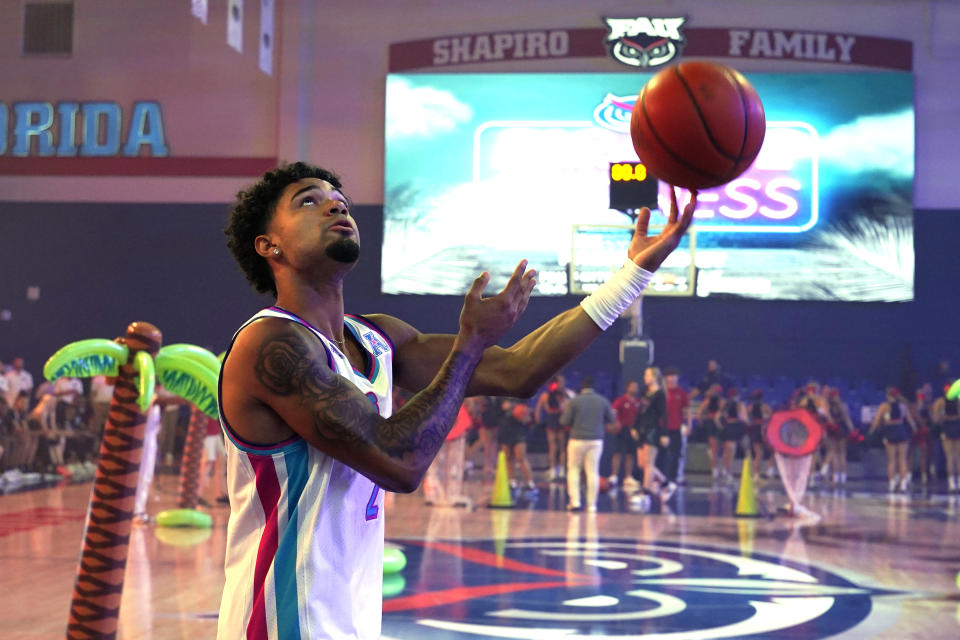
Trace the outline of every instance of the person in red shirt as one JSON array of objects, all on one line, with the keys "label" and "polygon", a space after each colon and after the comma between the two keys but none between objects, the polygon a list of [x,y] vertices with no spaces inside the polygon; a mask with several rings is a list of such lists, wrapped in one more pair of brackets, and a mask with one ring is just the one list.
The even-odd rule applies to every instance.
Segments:
[{"label": "person in red shirt", "polygon": [[613,436],[614,451],[611,460],[611,475],[607,478],[612,488],[617,485],[619,472],[622,459],[624,472],[623,479],[623,487],[628,490],[639,490],[639,482],[633,477],[634,459],[637,446],[630,433],[630,428],[633,424],[640,407],[639,390],[639,383],[633,379],[627,383],[625,393],[613,401],[612,407],[617,419],[616,432]]},{"label": "person in red shirt", "polygon": [[666,368],[665,375],[667,422],[667,434],[669,438],[669,443],[664,449],[664,473],[670,481],[676,482],[680,473],[680,465],[685,442],[689,432],[689,418],[690,396],[686,390],[680,387],[678,381],[679,371],[675,368]]}]

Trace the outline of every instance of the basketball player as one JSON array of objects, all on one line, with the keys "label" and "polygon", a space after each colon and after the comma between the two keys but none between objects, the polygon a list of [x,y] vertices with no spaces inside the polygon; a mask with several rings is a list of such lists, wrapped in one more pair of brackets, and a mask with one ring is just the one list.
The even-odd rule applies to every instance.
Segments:
[{"label": "basketball player", "polygon": [[[276,295],[276,305],[258,312],[238,330],[224,358],[220,379],[220,413],[227,440],[228,487],[231,510],[227,533],[226,578],[219,617],[218,638],[376,638],[380,635],[383,543],[383,491],[414,492],[453,424],[465,394],[528,396],[596,339],[639,296],[654,271],[677,245],[693,218],[695,195],[680,217],[674,195],[668,223],[659,237],[647,238],[649,211],[642,209],[624,266],[599,290],[506,349],[494,345],[524,311],[537,276],[522,260],[500,294],[482,298],[490,274],[482,272],[466,294],[458,335],[425,335],[401,320],[387,315],[345,316],[342,281],[360,256],[360,235],[338,178],[328,171],[297,162],[270,172],[239,196],[225,232],[235,258],[256,290]],[[391,409],[392,384],[418,393],[394,414]]]}]

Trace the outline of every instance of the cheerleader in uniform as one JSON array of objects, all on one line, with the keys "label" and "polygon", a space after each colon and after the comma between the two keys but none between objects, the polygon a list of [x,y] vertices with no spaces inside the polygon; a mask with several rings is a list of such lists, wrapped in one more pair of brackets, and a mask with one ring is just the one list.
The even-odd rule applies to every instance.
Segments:
[{"label": "cheerleader in uniform", "polygon": [[932,443],[933,439],[931,405],[929,384],[916,391],[916,402],[913,408],[913,416],[918,428],[911,438],[911,450],[917,453],[919,460],[919,466],[921,473],[921,483],[926,486],[928,479],[928,474],[932,475]]},{"label": "cheerleader in uniform", "polygon": [[939,426],[941,442],[944,450],[949,492],[960,492],[960,399],[948,400],[946,394],[950,385],[946,385],[942,396],[935,401],[932,408],[932,416],[935,423]]},{"label": "cheerleader in uniform", "polygon": [[846,483],[847,477],[846,469],[847,449],[847,443],[853,427],[846,404],[840,398],[839,390],[831,387],[826,393],[827,402],[826,443],[826,459],[825,466],[833,470],[833,483],[837,485]]},{"label": "cheerleader in uniform", "polygon": [[869,431],[880,430],[887,457],[887,472],[890,492],[901,491],[906,493],[909,489],[908,448],[911,435],[917,428],[913,418],[907,408],[898,389],[888,388],[886,395],[886,401],[880,405]]}]

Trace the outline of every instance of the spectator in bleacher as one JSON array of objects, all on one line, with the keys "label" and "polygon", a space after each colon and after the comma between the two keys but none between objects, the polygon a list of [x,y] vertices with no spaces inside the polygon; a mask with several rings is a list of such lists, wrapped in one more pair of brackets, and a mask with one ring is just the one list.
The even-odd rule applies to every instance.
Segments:
[{"label": "spectator in bleacher", "polygon": [[58,426],[56,419],[56,413],[58,402],[56,396],[49,394],[42,397],[39,402],[28,415],[28,428],[37,435],[37,448],[33,457],[35,468],[48,472],[54,471],[56,467],[63,464],[63,449],[65,445],[65,438]]},{"label": "spectator in bleacher", "polygon": [[115,386],[116,378],[99,375],[92,378],[90,395],[91,411],[90,427],[93,432],[102,435],[109,413],[109,408]]},{"label": "spectator in bleacher", "polygon": [[932,416],[935,423],[939,426],[940,436],[944,451],[946,471],[948,479],[948,487],[951,492],[960,491],[960,399],[948,400],[946,395],[951,383],[944,383],[943,388],[943,393],[934,403],[932,409]]},{"label": "spectator in bleacher", "polygon": [[699,406],[697,417],[697,429],[706,439],[708,446],[708,455],[713,479],[718,479],[720,474],[719,439],[718,441],[722,389],[721,385],[711,385],[705,392],[704,397]]},{"label": "spectator in bleacher", "polygon": [[77,398],[84,393],[82,383],[78,378],[65,376],[57,379],[53,386],[53,394],[56,399],[56,412],[55,416],[57,424],[62,424],[64,419],[64,415],[67,405],[73,405]]},{"label": "spectator in bleacher", "polygon": [[627,384],[624,394],[616,398],[611,405],[617,419],[611,437],[611,444],[613,451],[611,458],[611,475],[607,478],[612,488],[618,484],[618,476],[622,464],[623,472],[622,487],[628,491],[636,491],[640,487],[639,483],[633,476],[634,462],[636,455],[637,445],[631,434],[631,428],[635,420],[640,407],[639,391],[640,387],[636,380],[631,380]]},{"label": "spectator in bleacher", "polygon": [[709,360],[707,364],[707,369],[703,376],[691,392],[691,398],[695,398],[702,394],[706,394],[707,390],[714,385],[720,385],[721,389],[726,388],[730,385],[729,378],[724,374],[720,365],[717,360]]},{"label": "spectator in bleacher", "polygon": [[46,379],[42,379],[39,385],[36,386],[34,390],[34,399],[38,404],[44,396],[53,394],[54,384]]},{"label": "spectator in bleacher", "polygon": [[63,462],[70,463],[86,463],[91,461],[94,445],[97,439],[95,435],[88,430],[88,421],[82,414],[81,396],[75,402],[64,407],[63,422],[59,425],[65,441],[62,457]]},{"label": "spectator in bleacher", "polygon": [[669,445],[669,439],[666,433],[666,422],[667,418],[666,399],[661,371],[656,367],[648,367],[644,372],[645,392],[641,395],[640,409],[630,432],[637,444],[636,454],[638,466],[643,470],[643,488],[647,493],[651,493],[658,488],[663,486],[672,491],[665,475],[656,465],[659,448]]},{"label": "spectator in bleacher", "polygon": [[887,471],[890,493],[899,490],[906,493],[909,489],[910,474],[908,464],[908,450],[910,437],[917,427],[898,389],[892,387],[887,389],[885,402],[880,405],[870,429],[870,433],[878,429],[882,437],[887,457]]},{"label": "spectator in bleacher", "polygon": [[734,386],[727,389],[726,396],[727,396],[720,414],[718,439],[721,447],[720,480],[732,480],[733,463],[737,446],[746,434],[746,410],[744,405],[740,400],[738,388]]},{"label": "spectator in bleacher", "polygon": [[24,360],[17,356],[13,361],[12,366],[4,375],[7,383],[6,398],[8,406],[12,407],[15,402],[18,395],[22,392],[30,393],[33,389],[34,385],[33,379],[31,374],[23,368]]},{"label": "spectator in bleacher", "polygon": [[686,439],[689,433],[689,420],[690,400],[689,393],[679,386],[679,371],[675,368],[670,367],[665,370],[664,380],[666,399],[666,434],[668,438],[668,443],[661,452],[664,458],[664,462],[661,466],[668,480],[672,482],[678,482]]},{"label": "spectator in bleacher", "polygon": [[845,402],[841,399],[839,388],[824,388],[825,392],[827,408],[827,418],[825,434],[826,457],[824,467],[833,473],[833,484],[845,484],[847,480],[846,462],[847,458],[847,442],[854,427],[849,415],[849,411]]},{"label": "spectator in bleacher", "polygon": [[754,465],[754,473],[758,476],[764,472],[769,478],[774,476],[774,465],[771,448],[766,439],[766,427],[772,414],[771,408],[764,400],[764,392],[760,389],[756,389],[752,392],[750,404],[746,407],[747,419],[747,433],[752,452]]},{"label": "spectator in bleacher", "polygon": [[615,425],[616,421],[610,402],[604,397],[593,390],[593,379],[586,375],[581,382],[581,393],[568,401],[560,418],[560,425],[570,428],[567,456],[567,470],[568,510],[578,510],[584,505],[581,501],[581,471],[586,475],[586,497],[585,504],[587,512],[595,512],[597,498],[599,491],[599,465],[602,454],[604,433]]},{"label": "spectator in bleacher", "polygon": [[5,375],[5,369],[4,365],[0,362],[0,396],[6,397],[8,395],[9,385]]},{"label": "spectator in bleacher", "polygon": [[16,450],[16,439],[12,417],[12,411],[6,401],[5,397],[0,396],[0,474],[14,468],[12,461],[15,456]]},{"label": "spectator in bleacher", "polygon": [[25,392],[21,392],[15,400],[12,407],[7,407],[6,402],[0,402],[0,411],[2,415],[0,419],[0,432],[7,434],[9,446],[6,452],[2,467],[5,472],[15,470],[17,474],[28,469],[33,461],[32,457],[36,450],[37,442],[37,436],[29,431],[27,424],[27,405],[30,397]]},{"label": "spectator in bleacher", "polygon": [[548,383],[547,390],[540,394],[534,409],[534,418],[537,423],[544,425],[548,447],[548,466],[550,470],[550,481],[558,481],[563,477],[566,461],[567,442],[568,432],[564,429],[559,420],[572,396],[572,392],[566,388],[564,375],[557,375]]}]

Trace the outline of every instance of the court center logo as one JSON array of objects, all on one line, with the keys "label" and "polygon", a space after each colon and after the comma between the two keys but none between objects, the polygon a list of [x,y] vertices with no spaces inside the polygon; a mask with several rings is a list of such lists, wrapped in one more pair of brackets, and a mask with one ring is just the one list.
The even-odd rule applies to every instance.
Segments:
[{"label": "court center logo", "polygon": [[403,573],[418,577],[416,586],[384,601],[383,637],[395,638],[502,637],[533,640],[549,637],[586,640],[601,634],[607,638],[655,638],[659,640],[713,640],[731,638],[827,638],[855,627],[871,615],[873,596],[896,593],[862,586],[820,569],[754,553],[745,555],[729,549],[616,539],[589,540],[553,538],[462,543],[426,541],[403,544],[409,562]]},{"label": "court center logo", "polygon": [[605,41],[612,57],[620,63],[633,67],[647,68],[660,66],[677,57],[682,50],[685,43],[685,38],[682,33],[682,28],[686,21],[687,17],[659,18],[640,17],[632,18],[605,18],[603,18],[609,31]]}]

